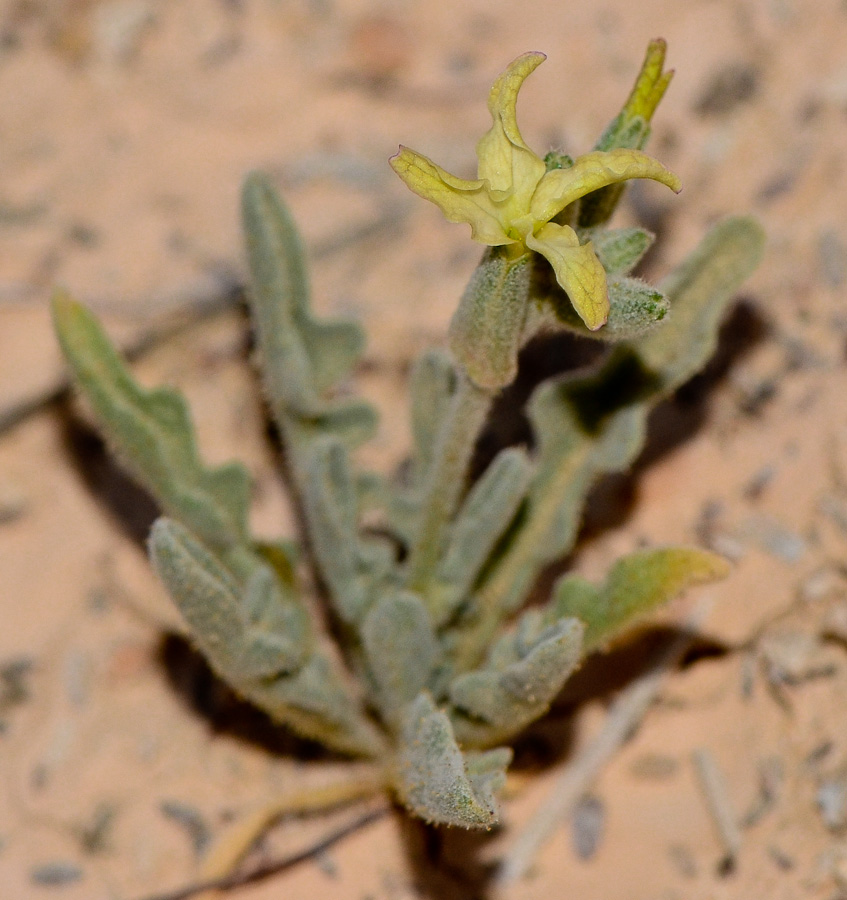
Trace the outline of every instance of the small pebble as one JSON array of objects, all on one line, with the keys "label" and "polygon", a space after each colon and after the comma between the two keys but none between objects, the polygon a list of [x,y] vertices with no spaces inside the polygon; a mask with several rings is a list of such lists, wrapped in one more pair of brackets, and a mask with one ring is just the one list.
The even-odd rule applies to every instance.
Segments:
[{"label": "small pebble", "polygon": [[768,855],[779,869],[783,871],[789,871],[795,867],[795,860],[775,844],[770,844],[767,849]]},{"label": "small pebble", "polygon": [[798,562],[806,552],[806,543],[801,536],[771,517],[763,515],[756,515],[747,519],[742,528],[742,534],[753,541],[763,550],[787,563],[792,564]]},{"label": "small pebble", "polygon": [[816,796],[816,801],[822,818],[826,827],[833,831],[840,831],[847,826],[847,773],[843,773],[827,778],[820,783]]},{"label": "small pebble", "polygon": [[847,279],[847,246],[834,229],[825,229],[818,237],[818,254],[822,278],[826,285],[833,289],[839,288]]},{"label": "small pebble", "polygon": [[177,801],[165,800],[160,803],[160,810],[164,816],[172,820],[182,827],[190,838],[195,854],[200,857],[211,841],[211,833],[202,815],[195,807]]},{"label": "small pebble", "polygon": [[746,62],[740,61],[723,65],[710,76],[695,106],[696,111],[703,116],[718,116],[725,115],[752,98],[758,89],[759,73],[755,67]]},{"label": "small pebble", "polygon": [[646,780],[664,780],[673,776],[677,771],[679,767],[678,761],[672,757],[659,754],[646,753],[634,760],[630,768],[632,775],[638,778]]},{"label": "small pebble", "polygon": [[835,664],[824,655],[822,642],[817,635],[796,631],[788,631],[765,636],[760,643],[760,653],[765,664],[768,678],[772,684],[785,684],[794,686],[811,679],[830,676],[835,673]]},{"label": "small pebble", "polygon": [[31,872],[31,879],[34,883],[42,886],[55,887],[67,885],[81,880],[83,876],[83,870],[74,863],[58,861],[38,865]]},{"label": "small pebble", "polygon": [[[837,571],[832,568],[826,567],[814,572],[800,584],[800,595],[803,600],[809,602],[815,602],[845,594],[845,581],[843,573]],[[841,609],[844,614],[843,620],[844,626],[844,636],[847,637],[847,604],[840,604],[836,609]]]},{"label": "small pebble", "polygon": [[759,469],[749,480],[743,488],[743,494],[747,499],[754,500],[760,498],[768,484],[772,481],[776,473],[775,466],[768,464]]},{"label": "small pebble", "polygon": [[604,830],[605,812],[604,804],[598,797],[591,795],[586,795],[579,801],[573,814],[572,827],[572,843],[577,857],[583,860],[588,860],[594,856],[601,842]]}]

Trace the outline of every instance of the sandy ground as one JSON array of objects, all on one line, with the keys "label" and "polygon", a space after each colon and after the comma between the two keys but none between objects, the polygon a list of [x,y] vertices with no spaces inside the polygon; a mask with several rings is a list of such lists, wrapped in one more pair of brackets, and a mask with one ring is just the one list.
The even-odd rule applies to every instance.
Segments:
[{"label": "sandy ground", "polygon": [[[110,462],[76,406],[60,395],[63,375],[45,307],[52,285],[63,284],[95,308],[125,345],[143,349],[136,368],[142,381],[177,383],[189,397],[207,460],[246,459],[255,478],[254,526],[261,535],[292,530],[292,519],[274,470],[247,356],[246,322],[228,300],[244,278],[236,204],[240,181],[249,168],[267,168],[283,188],[310,245],[318,309],[357,316],[369,331],[369,351],[357,384],[383,411],[381,430],[362,460],[386,472],[403,460],[408,441],[403,392],[409,363],[424,345],[438,342],[478,252],[464,232],[407,192],[385,164],[401,140],[454,171],[471,174],[475,140],[489,126],[484,102],[490,81],[514,55],[537,48],[550,57],[522,92],[521,124],[530,145],[585,152],[624,98],[649,38],[665,36],[676,77],[658,116],[651,148],[685,183],[678,199],[653,186],[632,189],[619,220],[643,220],[662,234],[648,273],[657,277],[692,248],[710,222],[730,212],[754,211],[770,235],[766,260],[744,291],[725,331],[719,363],[655,417],[651,450],[632,477],[608,484],[573,565],[598,577],[616,555],[645,543],[685,541],[711,545],[736,561],[731,578],[696,595],[713,603],[700,643],[665,685],[642,727],[602,774],[576,821],[562,824],[528,880],[504,893],[507,898],[825,900],[847,896],[847,487],[846,311],[847,5],[841,0],[663,0],[576,2],[293,0],[0,0],[0,893],[3,897],[131,900],[188,883],[208,840],[236,815],[295,779],[324,778],[336,765],[268,726],[221,691],[179,638],[180,624],[146,565],[142,543],[155,511]],[[610,699],[645,663],[659,626],[633,646],[597,662],[518,749],[526,781],[505,804],[503,829],[484,837],[432,833],[391,814],[291,872],[233,892],[238,899],[328,897],[341,900],[493,897],[484,876],[549,792],[560,766],[599,728]],[[734,866],[726,865],[691,759],[705,750],[719,766],[743,841]],[[351,814],[283,824],[266,837],[251,859],[254,864],[311,843]],[[659,625],[666,629],[685,614],[691,600],[676,603]]]}]

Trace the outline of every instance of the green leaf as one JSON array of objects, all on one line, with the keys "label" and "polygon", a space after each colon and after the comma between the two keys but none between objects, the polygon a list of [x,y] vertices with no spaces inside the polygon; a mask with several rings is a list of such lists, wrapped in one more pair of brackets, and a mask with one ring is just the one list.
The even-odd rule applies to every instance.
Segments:
[{"label": "green leaf", "polygon": [[446,548],[438,569],[437,576],[428,596],[428,604],[436,626],[443,624],[467,596],[498,541],[509,526],[526,494],[533,469],[524,450],[510,447],[499,454],[469,492],[451,527]]},{"label": "green leaf", "polygon": [[464,757],[456,742],[448,716],[437,708],[428,692],[422,692],[407,708],[397,757],[396,788],[401,799],[412,812],[429,822],[473,828],[488,828],[497,822],[498,812],[494,792],[501,787],[505,777],[505,769],[511,759],[511,752],[504,747],[489,754]]},{"label": "green leaf", "polygon": [[665,548],[634,553],[617,561],[603,584],[595,586],[576,576],[567,576],[557,583],[547,614],[551,618],[573,616],[585,623],[584,651],[590,652],[612,641],[621,633],[691,586],[712,581],[726,576],[730,570],[726,560],[712,553],[695,549]]},{"label": "green leaf", "polygon": [[306,612],[286,599],[269,568],[259,563],[244,588],[232,571],[178,523],[163,518],[154,523],[149,542],[150,554],[155,569],[191,628],[193,638],[217,673],[248,700],[280,722],[341,752],[375,757],[384,751],[383,740],[343,682],[339,672],[315,644]]},{"label": "green leaf", "polygon": [[426,687],[437,660],[438,646],[426,608],[420,598],[411,592],[397,591],[384,596],[370,607],[362,627],[362,639],[371,679],[374,685],[379,708],[388,722],[395,723],[402,709]]},{"label": "green leaf", "polygon": [[309,288],[302,245],[294,222],[267,178],[259,173],[252,173],[245,181],[242,198],[243,216],[252,281],[250,300],[261,355],[264,380],[272,410],[282,433],[286,437],[291,418],[298,422],[311,433],[335,435],[351,447],[372,436],[376,421],[371,406],[355,401],[331,401],[325,394],[347,376],[361,356],[364,344],[364,334],[356,324],[348,322],[320,322],[311,315],[309,304]]},{"label": "green leaf", "polygon": [[450,409],[451,399],[456,389],[457,380],[454,364],[449,354],[439,349],[432,349],[422,355],[416,362],[411,373],[410,396],[412,424],[415,452],[413,461],[415,481],[418,487],[427,473],[433,460],[439,435]]},{"label": "green leaf", "polygon": [[61,292],[53,298],[53,319],[62,349],[73,371],[76,383],[90,403],[109,444],[134,477],[150,492],[167,515],[182,522],[215,550],[248,543],[249,478],[242,464],[232,463],[215,468],[206,468],[200,461],[186,404],[177,392],[163,388],[145,390],[137,384],[94,316],[83,306]]},{"label": "green leaf", "polygon": [[730,217],[715,225],[692,254],[658,286],[671,302],[671,313],[660,328],[640,339],[634,346],[643,367],[659,376],[658,396],[666,396],[701,369],[716,350],[719,327],[728,303],[743,282],[752,274],[762,257],[765,245],[765,233],[754,217]]},{"label": "green leaf", "polygon": [[[563,618],[539,634],[528,646],[524,646],[520,634],[512,638],[514,660],[501,669],[485,668],[468,672],[456,678],[450,686],[451,714],[456,736],[463,746],[486,747],[508,740],[548,710],[550,705],[582,658],[583,624],[575,618]],[[499,661],[504,662],[502,648]]]},{"label": "green leaf", "polygon": [[315,556],[336,608],[346,622],[357,622],[364,613],[367,596],[359,565],[359,540],[357,526],[358,496],[346,448],[336,440],[327,438],[315,444],[311,457],[306,464],[304,506]]}]

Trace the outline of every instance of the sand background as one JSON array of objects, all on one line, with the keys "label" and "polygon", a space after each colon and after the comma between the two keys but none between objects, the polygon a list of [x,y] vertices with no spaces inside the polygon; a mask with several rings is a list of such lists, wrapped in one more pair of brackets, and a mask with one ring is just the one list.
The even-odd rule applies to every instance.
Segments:
[{"label": "sand background", "polygon": [[[489,125],[484,101],[491,81],[510,59],[531,48],[549,55],[521,94],[520,121],[530,146],[585,152],[624,99],[650,37],[666,37],[675,78],[656,119],[651,149],[684,180],[679,198],[650,183],[629,191],[619,222],[643,221],[661,233],[646,274],[658,277],[692,248],[711,222],[734,211],[756,213],[769,233],[766,259],[733,307],[717,363],[655,418],[650,451],[632,476],[608,483],[572,564],[598,578],[618,554],[642,545],[684,541],[712,545],[735,559],[735,573],[723,584],[695,592],[713,603],[698,649],[667,682],[645,723],[592,788],[602,827],[590,853],[575,851],[575,825],[563,823],[530,879],[506,893],[507,898],[825,900],[847,895],[847,434],[845,377],[847,254],[847,5],[841,0],[663,0],[579,2],[291,0],[0,0],[0,845],[0,891],[5,897],[132,900],[191,881],[205,840],[253,803],[297,779],[326,777],[333,765],[234,703],[187,650],[176,616],[147,566],[142,540],[156,511],[121,475],[62,387],[64,376],[46,311],[50,290],[60,283],[93,307],[123,344],[141,351],[135,368],[144,383],[177,383],[189,397],[206,460],[245,459],[255,477],[254,527],[259,534],[291,533],[293,519],[278,480],[248,359],[248,327],[234,299],[245,277],[237,210],[240,180],[250,168],[267,169],[283,189],[309,245],[317,309],[359,318],[370,338],[356,388],[380,406],[383,424],[361,460],[387,473],[401,463],[409,446],[404,395],[409,364],[423,347],[439,342],[479,249],[395,179],[386,162],[401,140],[459,174],[472,174],[474,142]],[[486,838],[433,834],[391,814],[286,875],[232,892],[238,899],[328,897],[341,900],[492,897],[484,875],[549,791],[559,767],[595,732],[615,691],[642,669],[653,644],[687,612],[694,592],[633,646],[594,668],[598,680],[572,689],[518,750],[529,779],[504,808],[504,828]],[[710,752],[723,773],[744,840],[735,867],[728,872],[692,766],[692,751]],[[345,818],[283,824],[262,841],[252,863],[304,846]]]}]

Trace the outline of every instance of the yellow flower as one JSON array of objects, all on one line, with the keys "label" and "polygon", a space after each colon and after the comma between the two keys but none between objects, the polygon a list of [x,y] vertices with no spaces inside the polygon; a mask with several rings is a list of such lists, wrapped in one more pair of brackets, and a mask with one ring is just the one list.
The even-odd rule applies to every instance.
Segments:
[{"label": "yellow flower", "polygon": [[411,190],[438,205],[449,221],[470,224],[473,239],[490,246],[516,244],[518,252],[529,249],[543,255],[553,267],[556,279],[589,329],[596,330],[608,320],[609,300],[605,272],[590,243],[581,244],[574,228],[552,221],[565,207],[584,196],[605,186],[636,178],[649,178],[663,183],[678,193],[680,180],[657,161],[641,151],[629,149],[591,152],[576,159],[572,167],[548,170],[544,161],[525,144],[516,121],[516,97],[524,80],[547,56],[531,51],[518,57],[493,84],[488,103],[494,124],[477,144],[478,180],[466,180],[455,177],[425,157],[403,146],[391,160],[392,167]]}]

